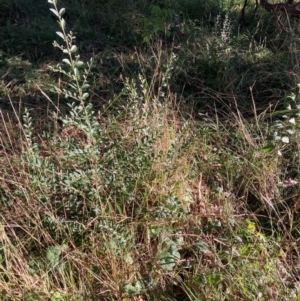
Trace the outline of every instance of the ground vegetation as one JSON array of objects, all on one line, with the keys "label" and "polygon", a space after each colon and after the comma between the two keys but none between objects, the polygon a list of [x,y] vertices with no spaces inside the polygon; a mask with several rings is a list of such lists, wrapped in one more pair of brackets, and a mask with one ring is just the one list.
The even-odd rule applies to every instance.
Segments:
[{"label": "ground vegetation", "polygon": [[[300,229],[299,168],[300,58],[299,21],[287,12],[298,9],[297,3],[284,3],[288,9],[270,9],[266,6],[240,0],[170,0],[166,1],[122,0],[1,0],[0,6],[0,299],[4,301],[29,300],[67,301],[84,300],[137,300],[193,301],[202,300],[300,300],[299,233]],[[260,1],[274,7],[283,7],[280,3]]]}]

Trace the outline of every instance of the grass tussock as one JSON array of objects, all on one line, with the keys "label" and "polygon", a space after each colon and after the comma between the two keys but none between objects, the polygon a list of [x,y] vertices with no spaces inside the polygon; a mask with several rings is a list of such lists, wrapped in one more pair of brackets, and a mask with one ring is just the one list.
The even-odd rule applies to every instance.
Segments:
[{"label": "grass tussock", "polygon": [[[299,300],[299,295],[299,171],[299,131],[298,42],[293,31],[287,33],[263,12],[259,12],[245,29],[237,20],[237,10],[241,8],[241,1],[198,4],[192,1],[153,2],[150,6],[144,2],[123,4],[119,1],[61,2],[70,10],[66,12],[53,0],[48,0],[59,26],[53,53],[49,52],[47,42],[51,35],[43,30],[51,18],[27,33],[40,47],[26,39],[11,50],[11,42],[36,22],[47,17],[48,8],[34,11],[30,20],[27,14],[28,7],[21,1],[4,1],[0,6],[8,14],[0,15],[6,22],[0,22],[0,37],[4,38],[0,66],[0,290],[0,300],[225,300]],[[104,20],[94,13],[100,6],[108,17]],[[47,50],[47,61],[42,60],[43,44]],[[122,17],[121,8],[124,15],[122,29],[118,24]],[[73,32],[78,32],[78,45]],[[95,27],[103,29],[98,34]]]}]

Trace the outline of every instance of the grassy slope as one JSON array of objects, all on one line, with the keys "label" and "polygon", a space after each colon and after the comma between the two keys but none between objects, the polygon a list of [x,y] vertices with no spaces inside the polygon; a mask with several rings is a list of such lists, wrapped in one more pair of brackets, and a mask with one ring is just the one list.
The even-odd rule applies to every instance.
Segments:
[{"label": "grassy slope", "polygon": [[86,104],[67,106],[68,101],[58,89],[68,89],[68,76],[49,71],[48,66],[54,66],[65,56],[50,45],[58,28],[48,11],[48,6],[41,1],[30,14],[26,1],[2,1],[0,32],[3,42],[1,46],[0,114],[0,204],[0,300],[294,300],[299,299],[299,257],[297,241],[299,234],[298,198],[299,158],[299,131],[296,125],[281,117],[283,129],[275,131],[284,137],[287,130],[296,129],[286,144],[279,139],[270,151],[263,151],[268,133],[274,133],[272,112],[282,110],[285,99],[297,110],[297,97],[285,98],[299,83],[297,40],[295,32],[284,33],[269,16],[260,11],[248,27],[238,27],[236,12],[240,7],[238,1],[231,3],[229,16],[224,16],[229,3],[178,1],[149,8],[144,1],[129,1],[126,5],[121,1],[62,1],[67,10],[66,21],[76,34],[81,56],[85,62],[92,55],[95,61],[89,77],[91,107]]}]

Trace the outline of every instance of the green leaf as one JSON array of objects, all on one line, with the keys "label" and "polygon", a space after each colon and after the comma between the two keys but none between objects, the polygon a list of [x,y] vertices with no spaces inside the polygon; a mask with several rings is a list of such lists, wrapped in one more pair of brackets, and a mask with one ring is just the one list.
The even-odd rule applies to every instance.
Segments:
[{"label": "green leaf", "polygon": [[65,12],[65,8],[61,8],[59,12],[59,15],[62,16]]},{"label": "green leaf", "polygon": [[200,251],[201,252],[205,253],[209,252],[209,249],[205,242],[201,240],[200,239],[197,243],[196,241],[196,246]]},{"label": "green leaf", "polygon": [[266,152],[270,152],[274,150],[275,150],[275,146],[273,144],[269,144],[265,146],[262,148],[262,151],[268,153]]},{"label": "green leaf", "polygon": [[159,257],[159,263],[162,269],[169,271],[172,271],[175,266],[175,260],[173,255],[169,252],[163,252]]},{"label": "green leaf", "polygon": [[296,131],[294,127],[287,127],[286,131],[291,135],[295,134]]},{"label": "green leaf", "polygon": [[75,90],[77,90],[77,86],[75,84],[71,83],[69,83],[69,86]]},{"label": "green leaf", "polygon": [[90,87],[90,85],[89,84],[86,84],[82,85],[81,89],[82,87],[82,90],[84,90]]},{"label": "green leaf", "polygon": [[174,259],[180,260],[180,254],[178,250],[176,249],[177,250],[173,249],[172,252],[172,256],[173,254]]},{"label": "green leaf", "polygon": [[221,279],[221,275],[219,274],[213,274],[208,276],[208,281],[211,285],[215,285],[219,283]]},{"label": "green leaf", "polygon": [[142,285],[140,281],[137,281],[135,285],[136,290],[137,288],[138,293],[140,293],[142,289]]},{"label": "green leaf", "polygon": [[51,8],[50,7],[50,11],[52,11],[57,17],[58,15],[58,13],[55,9]]},{"label": "green leaf", "polygon": [[193,282],[198,285],[206,285],[207,283],[207,279],[205,275],[199,275],[193,278]]},{"label": "green leaf", "polygon": [[136,286],[134,286],[130,284],[125,284],[123,287],[123,292],[128,294],[131,295],[137,294],[141,292],[142,288],[142,286],[140,282],[138,280],[135,285]]},{"label": "green leaf", "polygon": [[290,100],[294,101],[296,96],[295,94],[291,92],[288,96],[287,94],[287,98],[286,96],[287,100],[292,101]]},{"label": "green leaf", "polygon": [[69,59],[65,58],[61,61],[71,66],[71,63]]},{"label": "green leaf", "polygon": [[47,250],[46,257],[52,267],[56,264],[58,263],[60,255],[61,255],[61,251],[60,247],[56,246],[50,246]]},{"label": "green leaf", "polygon": [[51,297],[51,301],[64,301],[64,299],[63,295],[59,292],[54,292],[56,293],[53,293]]},{"label": "green leaf", "polygon": [[150,8],[150,14],[153,16],[160,16],[162,15],[162,11],[160,7],[156,5],[151,5]]},{"label": "green leaf", "polygon": [[85,100],[89,97],[89,93],[85,93],[82,95],[82,99]]},{"label": "green leaf", "polygon": [[296,124],[296,121],[294,117],[290,119],[289,118],[289,123],[294,124]]},{"label": "green leaf", "polygon": [[65,19],[62,18],[60,22],[60,25],[62,29],[64,29],[66,24]]},{"label": "green leaf", "polygon": [[154,225],[150,225],[150,233],[151,237],[158,237],[158,236],[162,229],[161,228],[161,227]]},{"label": "green leaf", "polygon": [[130,264],[134,264],[132,263],[134,262],[130,254],[128,252],[125,256],[125,258],[124,258],[126,263]]},{"label": "green leaf", "polygon": [[130,295],[133,295],[137,293],[138,291],[138,289],[134,286],[133,286],[130,284],[126,284],[125,286],[124,284],[123,290],[124,292]]},{"label": "green leaf", "polygon": [[77,67],[83,66],[84,64],[84,62],[82,61],[77,61],[75,65]]},{"label": "green leaf", "polygon": [[56,34],[64,40],[65,40],[65,38],[62,32],[56,32]]},{"label": "green leaf", "polygon": [[79,76],[79,72],[77,68],[75,66],[74,70],[74,74],[77,79]]},{"label": "green leaf", "polygon": [[76,45],[72,45],[71,50],[70,48],[71,53],[73,53],[77,51],[78,49]]}]

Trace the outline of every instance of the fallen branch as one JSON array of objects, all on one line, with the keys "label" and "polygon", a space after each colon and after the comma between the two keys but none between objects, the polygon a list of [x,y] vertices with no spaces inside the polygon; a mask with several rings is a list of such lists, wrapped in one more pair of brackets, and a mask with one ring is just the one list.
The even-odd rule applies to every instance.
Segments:
[{"label": "fallen branch", "polygon": [[[293,18],[300,19],[300,9],[298,8],[300,5],[300,1],[295,2],[294,0],[287,0],[286,3],[278,3],[272,4],[267,1],[269,0],[259,0],[255,0],[256,2],[256,6],[254,11],[256,11],[258,6],[259,5],[269,12],[271,13],[278,12],[282,12],[286,15]],[[244,0],[244,4],[242,9],[241,12],[241,16],[244,20],[245,10],[248,3],[248,0]]]},{"label": "fallen branch", "polygon": [[[285,3],[281,3],[271,4],[266,0],[260,0],[260,6],[261,6],[266,10],[272,13],[277,12],[282,12],[290,17],[300,19],[300,10],[298,7],[300,4],[300,2],[294,3],[293,0],[287,0],[287,2]],[[248,0],[244,1],[247,2]]]}]

